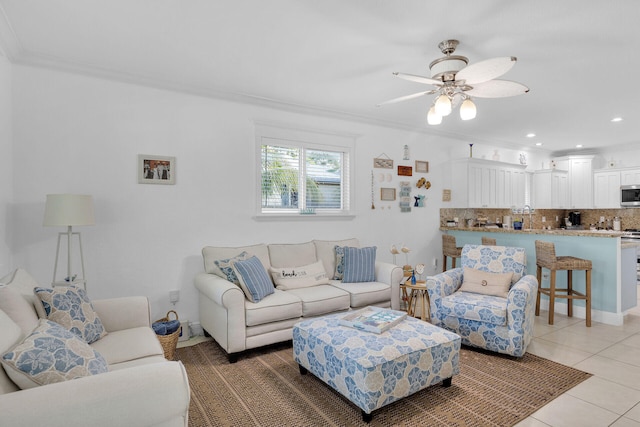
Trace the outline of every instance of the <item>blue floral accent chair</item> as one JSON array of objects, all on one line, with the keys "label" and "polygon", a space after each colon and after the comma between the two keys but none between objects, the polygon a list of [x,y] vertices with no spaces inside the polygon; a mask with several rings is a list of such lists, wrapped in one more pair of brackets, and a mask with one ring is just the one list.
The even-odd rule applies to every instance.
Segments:
[{"label": "blue floral accent chair", "polygon": [[[526,254],[524,248],[498,246],[464,245],[461,257],[461,268],[455,268],[427,278],[427,286],[431,304],[431,323],[460,335],[464,344],[522,358],[533,335],[535,305],[538,283],[535,276],[526,274]],[[465,267],[492,273],[513,273],[511,284],[506,298],[461,291],[459,289],[463,282],[463,273]]]}]

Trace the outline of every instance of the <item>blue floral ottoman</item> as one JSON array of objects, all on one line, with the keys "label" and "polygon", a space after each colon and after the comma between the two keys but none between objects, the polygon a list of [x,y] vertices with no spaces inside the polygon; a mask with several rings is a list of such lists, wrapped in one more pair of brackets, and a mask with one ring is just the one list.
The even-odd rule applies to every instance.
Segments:
[{"label": "blue floral ottoman", "polygon": [[380,334],[362,331],[337,323],[342,314],[313,319],[297,323],[293,329],[293,348],[295,361],[299,364],[301,375],[309,371],[351,401],[361,409],[363,420],[367,422],[371,421],[373,411],[441,381],[444,386],[450,386],[452,377],[459,373],[459,354],[461,339],[458,335],[417,319],[408,317],[399,324]]}]

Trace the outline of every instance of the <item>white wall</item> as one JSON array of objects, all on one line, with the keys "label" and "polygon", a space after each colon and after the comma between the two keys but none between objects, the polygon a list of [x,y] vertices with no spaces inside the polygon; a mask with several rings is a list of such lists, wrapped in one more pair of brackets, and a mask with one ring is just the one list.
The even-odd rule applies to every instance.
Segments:
[{"label": "white wall", "polygon": [[[169,289],[181,289],[181,301],[175,306],[181,317],[197,321],[197,297],[192,278],[202,270],[201,248],[206,245],[241,245],[262,242],[303,242],[314,238],[335,239],[356,236],[366,245],[378,245],[379,259],[391,261],[390,244],[405,244],[412,249],[409,260],[413,264],[440,259],[439,211],[441,200],[443,164],[448,160],[451,147],[465,143],[409,132],[243,104],[229,102],[23,66],[13,66],[14,196],[12,206],[14,241],[14,265],[7,269],[23,266],[43,285],[51,282],[57,235],[58,229],[41,226],[46,193],[92,193],[96,204],[96,226],[79,228],[82,232],[89,293],[94,298],[145,294],[152,302],[153,318],[162,317],[171,306],[168,301]],[[356,218],[348,221],[327,221],[259,222],[254,220],[254,143],[253,119],[363,135],[356,142]],[[396,203],[376,203],[377,209],[371,210],[371,181],[372,159],[384,153],[400,164],[413,165],[414,160],[429,160],[432,188],[427,191],[427,208],[414,208],[411,213],[400,213]],[[136,161],[139,153],[176,156],[177,185],[173,186],[137,184]],[[411,161],[402,163],[403,145],[410,145]],[[400,178],[394,177],[393,182],[383,184],[397,187]],[[392,205],[394,209],[380,209],[384,205]],[[380,188],[376,181],[376,199]]]},{"label": "white wall", "polygon": [[9,212],[13,193],[12,188],[12,123],[11,104],[12,100],[11,79],[12,70],[10,63],[0,50],[0,237],[0,277],[6,271],[10,270],[12,262],[11,252],[12,227]]}]

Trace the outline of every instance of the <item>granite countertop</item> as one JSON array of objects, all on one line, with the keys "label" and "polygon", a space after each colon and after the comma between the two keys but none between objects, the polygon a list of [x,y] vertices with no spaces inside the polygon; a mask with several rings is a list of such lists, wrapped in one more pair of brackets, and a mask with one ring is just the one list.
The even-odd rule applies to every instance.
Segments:
[{"label": "granite countertop", "polygon": [[[440,227],[440,231],[462,231],[488,233],[530,234],[551,235],[596,237],[601,237],[610,238],[621,237],[624,233],[620,231],[606,230],[575,230],[557,229],[547,230],[539,229],[527,230],[529,229],[519,230],[498,228],[476,227]],[[631,243],[629,244],[633,245],[636,243]]]}]

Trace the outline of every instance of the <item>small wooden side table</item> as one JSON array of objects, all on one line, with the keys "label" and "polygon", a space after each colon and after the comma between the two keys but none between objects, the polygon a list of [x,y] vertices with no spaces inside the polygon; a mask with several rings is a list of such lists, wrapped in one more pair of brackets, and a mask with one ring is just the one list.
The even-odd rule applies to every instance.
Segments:
[{"label": "small wooden side table", "polygon": [[407,301],[407,313],[409,316],[416,317],[416,313],[419,301],[421,305],[421,311],[420,316],[421,320],[430,322],[431,318],[430,307],[430,300],[426,285],[426,281],[422,280],[416,281],[416,284],[411,284],[410,279],[400,285],[402,291],[402,297],[403,301]]}]

